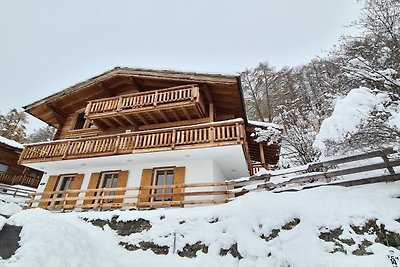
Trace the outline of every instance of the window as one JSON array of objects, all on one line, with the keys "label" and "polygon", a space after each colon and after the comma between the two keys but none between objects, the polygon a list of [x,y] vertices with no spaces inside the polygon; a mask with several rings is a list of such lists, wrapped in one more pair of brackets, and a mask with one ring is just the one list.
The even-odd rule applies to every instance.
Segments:
[{"label": "window", "polygon": [[[72,189],[74,180],[75,179],[75,175],[62,175],[60,177],[58,185],[56,191],[63,191],[67,190]],[[64,197],[65,194],[59,194],[58,193],[57,198],[61,198]],[[61,204],[61,202],[56,200],[55,205]]]},{"label": "window", "polygon": [[76,119],[75,124],[73,129],[83,129],[86,121],[84,114],[85,115],[82,111],[82,113],[79,113],[76,117]]},{"label": "window", "polygon": [[30,172],[28,176],[32,178],[37,178],[38,176],[38,174],[34,172]]},{"label": "window", "polygon": [[0,162],[0,172],[7,172],[7,171],[9,167],[8,165],[2,164]]},{"label": "window", "polygon": [[[171,185],[173,184],[174,176],[174,169],[156,169],[154,173],[155,177],[154,175],[153,185]],[[172,188],[161,188],[159,189],[154,189],[152,193],[153,194],[169,194],[173,192]],[[172,196],[158,196],[153,198],[153,201],[170,201],[172,200]]]},{"label": "window", "polygon": [[[102,173],[102,175],[100,183],[100,188],[116,188],[118,180],[119,172],[104,172],[106,173]],[[104,193],[105,196],[111,196],[116,195],[115,192],[116,191],[109,191]],[[114,201],[110,199],[105,201],[107,203],[111,203]]]},{"label": "window", "polygon": [[96,127],[91,121],[86,119],[85,117],[85,113],[83,112],[81,112],[76,115],[75,116],[75,123],[72,129],[74,130],[83,129],[92,128],[96,128]]}]

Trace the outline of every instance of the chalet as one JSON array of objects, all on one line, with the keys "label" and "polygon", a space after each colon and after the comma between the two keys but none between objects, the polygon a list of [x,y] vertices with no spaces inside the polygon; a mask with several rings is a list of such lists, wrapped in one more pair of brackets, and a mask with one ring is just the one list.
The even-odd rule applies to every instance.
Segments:
[{"label": "chalet", "polygon": [[[107,208],[126,207],[171,206],[226,201],[219,195],[227,188],[215,189],[229,179],[247,176],[261,167],[267,168],[276,164],[279,156],[279,144],[265,140],[257,143],[252,136],[255,128],[263,126],[252,125],[247,120],[239,77],[235,76],[126,68],[118,67],[112,70],[75,85],[24,107],[26,112],[57,128],[54,141],[26,145],[20,157],[20,163],[26,167],[42,169],[45,173],[31,205],[55,209],[82,208]],[[207,197],[196,202],[195,197],[202,194],[188,191],[201,185],[206,189]]]},{"label": "chalet", "polygon": [[0,183],[4,184],[13,185],[22,185],[37,188],[41,179],[43,172],[32,168],[22,166],[18,164],[18,160],[22,151],[23,146],[17,142],[8,139],[0,136]]}]

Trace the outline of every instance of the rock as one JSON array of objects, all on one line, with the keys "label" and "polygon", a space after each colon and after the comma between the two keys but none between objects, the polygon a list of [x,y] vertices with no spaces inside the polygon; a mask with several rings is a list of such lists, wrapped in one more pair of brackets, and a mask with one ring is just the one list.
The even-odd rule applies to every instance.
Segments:
[{"label": "rock", "polygon": [[202,251],[204,253],[208,253],[208,246],[207,246],[199,241],[192,245],[188,244],[185,245],[182,251],[178,251],[178,255],[182,257],[184,257],[193,258],[197,256],[196,254],[198,251]]}]

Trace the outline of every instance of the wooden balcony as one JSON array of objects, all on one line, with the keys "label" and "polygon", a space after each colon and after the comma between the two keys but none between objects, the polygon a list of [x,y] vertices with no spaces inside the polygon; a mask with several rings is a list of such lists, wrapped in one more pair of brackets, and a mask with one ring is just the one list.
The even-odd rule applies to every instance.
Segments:
[{"label": "wooden balcony", "polygon": [[145,125],[172,122],[176,121],[198,119],[207,117],[202,96],[200,94],[200,88],[196,85],[186,85],[182,86],[174,87],[158,90],[138,93],[89,101],[85,113],[86,118],[90,120],[100,128],[106,128],[122,126]]},{"label": "wooden balcony", "polygon": [[25,186],[37,188],[40,182],[40,178],[35,178],[24,175],[12,174],[8,173],[0,172],[0,183],[11,185],[23,185]]},{"label": "wooden balcony", "polygon": [[19,164],[52,161],[74,159],[87,158],[116,155],[162,151],[208,147],[239,144],[243,145],[245,155],[248,160],[245,128],[243,122],[239,120],[233,120],[231,121],[219,122],[154,130],[134,132],[117,135],[94,137],[71,140],[63,140],[37,144],[26,145],[20,157]]}]

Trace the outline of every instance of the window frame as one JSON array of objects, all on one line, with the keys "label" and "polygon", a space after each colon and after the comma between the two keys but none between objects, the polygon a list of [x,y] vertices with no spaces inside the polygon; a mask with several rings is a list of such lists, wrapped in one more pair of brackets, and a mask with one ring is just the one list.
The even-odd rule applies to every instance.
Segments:
[{"label": "window frame", "polygon": [[[175,166],[170,166],[168,167],[161,167],[153,168],[152,186],[157,186],[158,179],[157,174],[158,171],[164,171],[164,174],[163,185],[169,185],[167,182],[168,171],[172,171],[172,181],[171,185],[175,184],[174,183],[175,173]],[[150,194],[164,194],[173,193],[173,188],[162,188],[158,189],[152,189]],[[154,197],[151,197],[150,202],[167,201],[172,201],[172,196],[164,197],[166,196],[156,197],[152,196]],[[161,193],[160,193],[156,191],[161,190]]]},{"label": "window frame", "polygon": [[[60,191],[71,190],[75,180],[77,173],[72,173],[68,174],[59,174],[57,184],[54,191]],[[67,179],[65,178],[69,178],[68,188],[61,190],[61,189],[64,179]],[[65,195],[63,194],[55,194],[57,195],[53,195],[52,198],[61,198]],[[55,202],[50,205],[60,205],[61,203],[61,201],[55,201]]]},{"label": "window frame", "polygon": [[[93,129],[97,128],[89,119],[85,118],[85,109],[81,109],[77,111],[76,111],[73,118],[73,123],[71,123],[70,131],[77,131],[87,129]],[[79,118],[80,114],[83,114],[83,119],[85,120],[82,128],[75,128]]]},{"label": "window frame", "polygon": [[[100,172],[100,178],[98,184],[97,189],[110,188],[116,188],[118,184],[118,178],[119,180],[121,170],[113,170],[109,171],[106,171]],[[105,187],[105,175],[109,175],[108,174],[114,175],[111,177],[111,181],[110,183],[111,187]],[[104,192],[104,196],[114,196],[116,195],[116,191],[107,191],[109,192]],[[108,200],[103,200],[103,203],[112,203],[114,202],[113,199],[106,199]],[[115,180],[115,187],[111,186],[113,185],[114,178]],[[102,193],[98,192],[97,193],[96,195],[100,195]],[[116,174],[116,178],[115,176]]]}]

